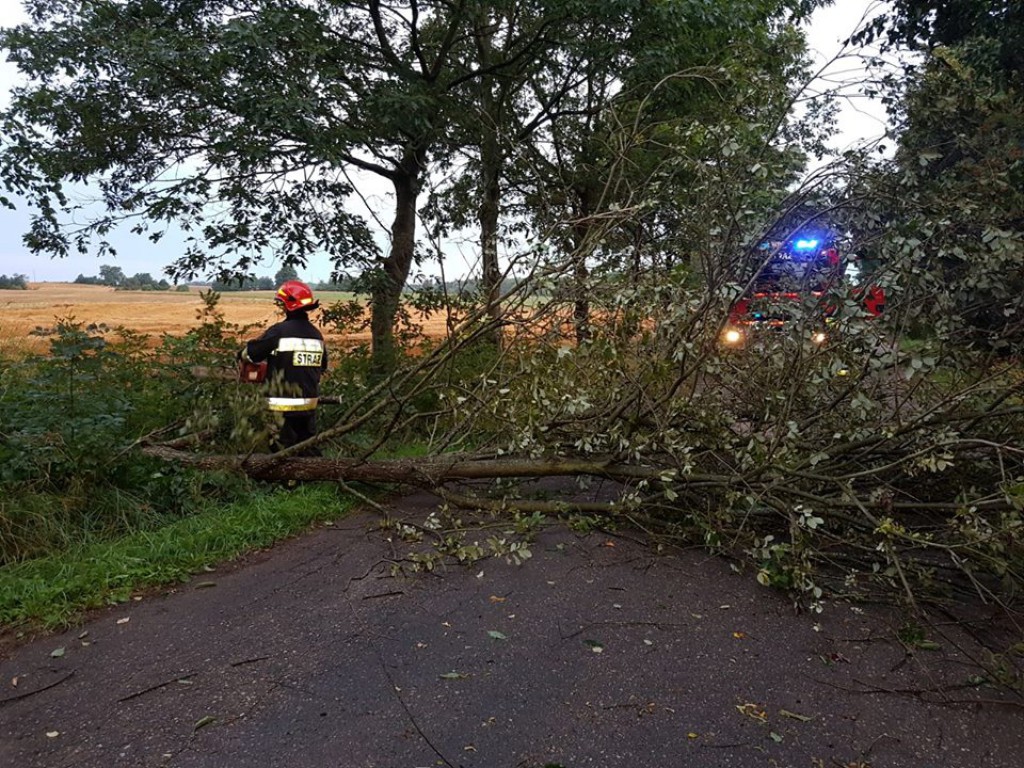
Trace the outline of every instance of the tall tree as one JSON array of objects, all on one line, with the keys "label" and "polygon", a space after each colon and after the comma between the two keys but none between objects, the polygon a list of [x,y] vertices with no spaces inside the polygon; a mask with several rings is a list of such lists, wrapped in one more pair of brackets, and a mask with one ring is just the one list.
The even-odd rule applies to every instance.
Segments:
[{"label": "tall tree", "polygon": [[[503,224],[513,236],[522,235],[522,224],[517,222],[509,199],[515,197],[508,187],[521,181],[524,146],[560,113],[563,100],[588,77],[587,53],[579,43],[590,36],[605,42],[601,55],[594,55],[597,46],[590,49],[591,61],[600,61],[604,70],[615,66],[606,59],[608,41],[622,38],[617,28],[632,23],[622,12],[623,3],[582,4],[560,0],[495,0],[477,5],[470,40],[461,48],[465,72],[476,72],[457,126],[457,137],[437,160],[464,169],[436,195],[428,212],[440,228],[477,226],[479,230],[482,291],[491,319],[501,320],[500,290],[504,275],[498,258]],[[574,62],[553,69],[552,61]],[[537,85],[554,76],[540,91]]]},{"label": "tall tree", "polygon": [[299,280],[299,275],[294,265],[288,264],[284,264],[275,274],[274,279],[275,287],[280,285],[290,280]]},{"label": "tall tree", "polygon": [[476,81],[476,107],[470,144],[477,149],[476,220],[480,230],[481,271],[484,296],[499,339],[501,314],[500,293],[503,277],[499,256],[500,221],[502,210],[503,177],[507,174],[506,166],[517,144],[526,137],[511,128],[519,123],[516,113],[524,104],[523,94],[531,77],[560,46],[559,35],[571,17],[562,3],[513,2],[480,4],[473,30],[473,46],[469,54],[482,74]]},{"label": "tall tree", "polygon": [[863,36],[921,52],[892,87],[899,134],[894,163],[875,192],[892,205],[877,229],[890,241],[896,238],[920,253],[919,269],[904,278],[906,285],[923,285],[935,298],[920,304],[932,315],[919,322],[956,340],[1008,352],[1024,348],[1024,282],[1019,266],[1024,257],[1024,74],[1021,41],[1024,28],[1024,2],[898,0]]},{"label": "tall tree", "polygon": [[[544,123],[533,144],[530,178],[524,178],[531,215],[536,222],[565,222],[559,244],[571,263],[577,338],[586,339],[590,272],[594,268],[622,270],[628,257],[635,271],[648,251],[648,260],[663,254],[668,264],[681,253],[698,253],[693,236],[685,251],[679,252],[679,237],[655,249],[649,245],[658,229],[682,218],[704,230],[704,247],[710,232],[731,231],[743,207],[724,207],[716,217],[707,217],[708,206],[695,195],[714,195],[714,186],[698,182],[696,176],[732,173],[735,166],[764,168],[761,178],[747,176],[753,191],[771,186],[776,196],[763,202],[778,202],[777,185],[791,179],[803,160],[788,126],[793,100],[789,88],[801,64],[802,43],[788,26],[804,9],[804,3],[721,3],[711,9],[685,1],[639,6],[624,4],[607,6],[604,24],[580,24],[572,53],[551,63],[534,84],[541,103],[560,87],[565,89],[553,118]],[[704,215],[679,216],[687,208],[692,213],[699,201]],[[732,195],[737,186],[722,184]]]},{"label": "tall tree", "polygon": [[120,267],[113,265],[101,265],[99,272],[100,279],[104,285],[113,286],[120,286],[124,284],[126,280],[126,276]]},{"label": "tall tree", "polygon": [[[248,273],[252,264],[273,254],[291,264],[304,265],[312,253],[325,252],[337,267],[354,266],[367,270],[371,289],[373,349],[378,368],[386,369],[394,353],[393,324],[401,292],[415,256],[416,204],[432,148],[445,133],[447,97],[466,80],[453,81],[447,60],[466,23],[466,5],[430,1],[395,5],[327,0],[253,0],[240,4],[226,0],[103,0],[79,5],[46,0],[29,0],[32,23],[3,33],[0,43],[29,80],[3,115],[5,142],[0,166],[7,189],[28,198],[37,211],[26,240],[33,249],[61,256],[98,238],[101,252],[111,250],[105,238],[120,221],[132,220],[135,230],[158,240],[172,221],[189,235],[188,250],[168,271],[175,277],[192,277],[196,272]],[[344,208],[352,168],[370,172],[392,183],[394,210],[388,252],[379,255],[367,224]],[[87,209],[88,223],[75,229],[67,225],[76,206],[65,189],[67,184],[89,183],[99,190],[101,209]]]}]

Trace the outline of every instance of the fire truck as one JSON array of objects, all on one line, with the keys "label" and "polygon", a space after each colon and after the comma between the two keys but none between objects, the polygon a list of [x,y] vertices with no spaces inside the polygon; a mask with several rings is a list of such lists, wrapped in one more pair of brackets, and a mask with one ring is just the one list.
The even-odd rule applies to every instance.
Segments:
[{"label": "fire truck", "polygon": [[[728,319],[721,335],[722,345],[729,348],[743,348],[795,328],[816,346],[828,342],[838,309],[836,298],[850,279],[848,264],[844,263],[834,238],[824,234],[801,234],[786,240],[762,243],[756,252],[752,276],[746,282],[746,289],[730,308]],[[854,285],[851,294],[868,315],[874,317],[880,315],[884,309],[885,295],[878,285]]]}]

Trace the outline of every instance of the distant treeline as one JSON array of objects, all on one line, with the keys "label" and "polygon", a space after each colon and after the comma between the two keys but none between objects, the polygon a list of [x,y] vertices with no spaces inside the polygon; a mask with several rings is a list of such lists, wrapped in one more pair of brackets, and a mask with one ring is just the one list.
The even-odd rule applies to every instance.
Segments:
[{"label": "distant treeline", "polygon": [[[205,287],[209,287],[219,293],[246,291],[272,291],[285,282],[291,280],[300,280],[295,268],[289,265],[281,268],[273,277],[250,275],[228,279],[222,279],[201,283]],[[320,284],[310,286],[315,289],[319,288]]]},{"label": "distant treeline", "polygon": [[[194,282],[193,285],[211,288],[219,293],[246,291],[265,291],[274,290],[285,281],[302,279],[292,274],[284,274],[283,270],[272,278],[267,276],[249,276],[239,279]],[[463,295],[476,291],[479,287],[479,280],[452,281],[444,283],[437,279],[426,278],[411,283],[406,289],[407,292],[420,291],[443,291],[450,294]],[[344,275],[332,280],[311,281],[307,282],[314,291],[323,291],[361,293],[368,293],[367,280]],[[507,287],[512,285],[510,280]]]},{"label": "distant treeline", "polygon": [[199,282],[193,284],[211,288],[219,293],[231,292],[273,290],[277,287],[271,277],[266,276],[258,277],[248,276],[241,279],[235,279],[227,281]]},{"label": "distant treeline", "polygon": [[[76,284],[109,286],[119,290],[170,290],[187,291],[189,286],[212,289],[219,293],[255,291],[272,291],[286,281],[300,279],[293,268],[287,267],[281,269],[273,277],[249,275],[239,278],[198,281],[174,286],[165,279],[155,280],[150,273],[139,273],[128,277],[118,266],[102,265],[97,276],[88,276],[81,274],[74,280]],[[418,292],[443,293],[453,296],[471,296],[480,290],[480,282],[477,278],[443,282],[439,279],[427,277],[413,282],[405,288],[405,293]],[[313,291],[368,293],[366,281],[356,277],[343,275],[334,279],[309,283]],[[3,275],[0,279],[0,288],[27,288],[25,275],[17,275],[10,277]],[[504,282],[501,289],[503,293],[515,287],[515,281],[509,279]]]},{"label": "distant treeline", "polygon": [[[408,286],[406,291],[411,291],[443,293],[452,296],[466,297],[478,294],[482,289],[482,283],[480,279],[470,278],[443,282],[439,279],[425,278]],[[518,284],[515,279],[504,279],[500,287],[500,292],[504,294],[511,290]]]},{"label": "distant treeline", "polygon": [[[111,286],[118,290],[144,290],[164,291],[171,290],[173,286],[165,279],[155,280],[150,273],[138,273],[132,276],[126,276],[122,269],[116,266],[108,265],[101,265],[99,276],[86,276],[80,273],[75,280],[75,284]],[[188,285],[178,285],[175,290],[188,291]]]},{"label": "distant treeline", "polygon": [[27,276],[22,274],[17,274],[9,276],[3,273],[0,277],[0,290],[7,290],[11,289],[20,290],[25,290],[28,288],[27,281]]}]

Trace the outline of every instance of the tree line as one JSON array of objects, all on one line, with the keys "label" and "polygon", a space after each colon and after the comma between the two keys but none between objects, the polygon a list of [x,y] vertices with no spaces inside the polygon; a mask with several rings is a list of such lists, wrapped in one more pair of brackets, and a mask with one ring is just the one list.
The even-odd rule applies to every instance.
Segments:
[{"label": "tree line", "polygon": [[27,275],[21,274],[14,274],[9,276],[6,274],[0,274],[0,290],[27,290],[28,286],[28,279]]},{"label": "tree line", "polygon": [[113,287],[120,290],[165,291],[171,290],[172,286],[168,280],[164,279],[157,280],[149,273],[138,273],[128,277],[121,268],[115,265],[101,265],[97,276],[87,276],[80,273],[73,283],[85,285],[99,285]]}]

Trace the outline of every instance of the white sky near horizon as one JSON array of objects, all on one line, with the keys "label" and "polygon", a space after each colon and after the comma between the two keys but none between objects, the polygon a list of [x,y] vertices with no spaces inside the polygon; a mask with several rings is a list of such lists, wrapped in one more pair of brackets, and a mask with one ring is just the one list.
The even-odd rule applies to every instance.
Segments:
[{"label": "white sky near horizon", "polygon": [[[23,244],[21,238],[28,228],[30,215],[23,204],[15,211],[0,207],[0,274],[25,274],[31,282],[54,281],[73,281],[79,274],[97,275],[102,264],[115,262],[113,258],[77,254],[63,259],[31,254]],[[884,135],[886,124],[882,107],[858,94],[857,88],[864,77],[858,57],[848,55],[831,63],[815,85],[821,90],[835,86],[835,82],[846,83],[838,133],[831,143],[838,150],[874,141]],[[808,45],[814,61],[822,67],[843,51],[842,42],[860,26],[863,20],[877,14],[886,3],[881,0],[837,0],[833,6],[816,10],[808,29]],[[182,252],[182,241],[170,235],[156,246],[143,237],[126,233],[111,238],[118,251],[116,262],[128,276],[147,271],[157,280],[163,277],[163,269]],[[9,27],[29,21],[19,0],[0,0],[0,27]],[[5,60],[0,60],[0,108],[6,104],[8,90],[19,81],[16,68]],[[301,277],[311,282],[326,280],[330,273],[330,265],[325,257],[298,271]],[[462,277],[471,268],[470,259],[459,257],[457,244],[452,246],[454,264],[446,265],[448,279]],[[256,268],[259,274],[273,274],[279,266],[268,263]],[[385,206],[378,214],[383,222],[390,223],[390,212]],[[381,200],[381,192],[363,192],[372,199]]]}]

